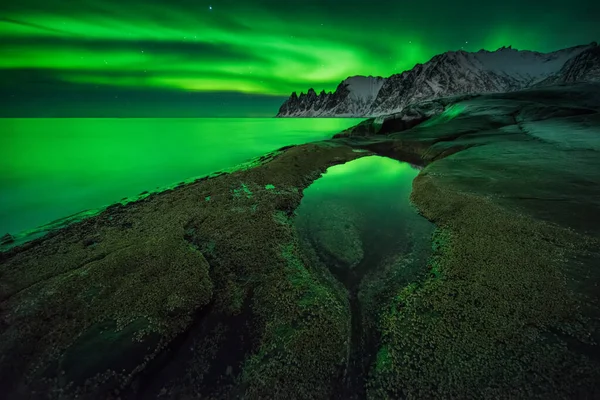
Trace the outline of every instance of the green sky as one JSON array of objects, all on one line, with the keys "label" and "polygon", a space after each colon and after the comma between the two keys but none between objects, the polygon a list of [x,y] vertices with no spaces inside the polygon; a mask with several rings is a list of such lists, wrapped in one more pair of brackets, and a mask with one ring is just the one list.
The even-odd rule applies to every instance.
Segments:
[{"label": "green sky", "polygon": [[[162,91],[176,97],[182,92],[191,92],[206,100],[210,93],[232,92],[246,94],[249,103],[258,99],[271,107],[292,91],[333,90],[342,79],[357,74],[386,76],[409,69],[441,52],[463,48],[467,50],[494,49],[507,44],[520,49],[547,51],[598,40],[600,33],[597,17],[600,13],[600,2],[583,0],[562,1],[518,0],[492,1],[456,0],[386,1],[298,0],[109,0],[18,0],[0,4],[0,89],[14,98],[30,97],[42,89],[49,93],[82,92],[92,89],[127,97],[127,93],[146,91],[158,102]],[[128,101],[134,103],[144,95],[135,95]]]}]

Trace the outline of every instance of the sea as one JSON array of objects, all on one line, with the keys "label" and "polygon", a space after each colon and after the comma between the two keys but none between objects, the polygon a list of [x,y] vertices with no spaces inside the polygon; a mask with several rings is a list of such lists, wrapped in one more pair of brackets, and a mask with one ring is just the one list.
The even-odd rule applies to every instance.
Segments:
[{"label": "sea", "polygon": [[15,119],[0,119],[0,237],[6,233],[16,234],[86,210],[93,210],[148,191],[154,191],[192,178],[205,176],[214,172],[227,169],[284,146],[328,139],[334,134],[358,123],[363,119],[337,118],[122,118],[43,118]]}]

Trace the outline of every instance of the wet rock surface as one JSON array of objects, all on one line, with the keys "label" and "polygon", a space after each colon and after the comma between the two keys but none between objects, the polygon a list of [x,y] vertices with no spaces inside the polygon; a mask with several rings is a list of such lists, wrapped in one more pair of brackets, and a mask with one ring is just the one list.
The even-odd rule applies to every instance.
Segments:
[{"label": "wet rock surface", "polygon": [[[360,301],[361,328],[374,332],[364,354],[364,391],[356,397],[377,398],[485,397],[506,398],[595,398],[600,392],[600,274],[600,199],[600,158],[598,152],[600,93],[598,85],[578,85],[482,96],[447,104],[443,113],[409,129],[376,137],[352,137],[282,149],[245,168],[151,195],[125,206],[118,205],[36,240],[0,253],[0,391],[5,398],[322,398],[335,397],[353,360],[351,301],[347,287],[302,251],[292,218],[306,188],[329,167],[375,153],[425,166],[413,182],[412,200],[421,214],[437,226],[426,258],[418,248],[403,248],[382,258],[378,272],[364,276],[355,295]],[[362,241],[363,261],[373,246]]]},{"label": "wet rock surface", "polygon": [[342,205],[333,201],[322,203],[316,211],[311,215],[306,227],[311,233],[310,237],[312,244],[323,258],[327,260],[326,264],[331,268],[339,269],[342,273],[355,267],[360,263],[364,256],[363,243],[361,236],[361,216],[351,207]]},{"label": "wet rock surface", "polygon": [[[409,198],[412,181],[418,172],[408,164],[382,157],[370,156],[332,167],[320,178],[304,191],[304,197],[296,213],[295,222],[304,252],[313,265],[320,266],[323,273],[331,272],[331,278],[343,285],[347,294],[350,311],[350,326],[347,361],[333,397],[343,399],[365,398],[366,384],[379,340],[377,329],[371,318],[394,289],[427,276],[426,261],[430,253],[430,244],[433,226],[416,212],[410,203]],[[333,258],[327,244],[332,238],[336,238],[336,254],[354,255],[359,248],[361,257],[356,257],[353,264],[344,263],[340,266],[341,255]]]}]

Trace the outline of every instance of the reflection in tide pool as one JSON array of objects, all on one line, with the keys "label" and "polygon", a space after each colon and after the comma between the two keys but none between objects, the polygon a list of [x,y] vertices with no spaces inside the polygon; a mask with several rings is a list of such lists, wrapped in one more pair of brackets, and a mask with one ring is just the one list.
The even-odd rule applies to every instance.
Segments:
[{"label": "reflection in tide pool", "polygon": [[364,382],[376,352],[377,334],[371,327],[376,326],[378,313],[408,284],[419,279],[427,273],[426,263],[430,254],[433,225],[419,214],[409,200],[413,180],[420,171],[409,164],[378,156],[367,156],[342,165],[330,167],[325,174],[304,191],[304,197],[298,209],[295,222],[305,255],[321,274],[329,271],[334,278],[346,287],[351,324],[349,361],[344,374],[344,381],[340,389],[340,399],[352,396],[364,397]]},{"label": "reflection in tide pool", "polygon": [[415,241],[415,236],[430,235],[433,227],[428,221],[419,215],[409,200],[413,180],[419,172],[418,169],[406,163],[383,157],[369,156],[341,165],[330,167],[324,175],[305,190],[302,202],[297,211],[296,225],[302,237],[310,241],[320,255],[327,263],[329,267],[339,271],[355,268],[365,258],[374,263],[384,258],[390,253],[395,254],[400,249],[405,249]]}]

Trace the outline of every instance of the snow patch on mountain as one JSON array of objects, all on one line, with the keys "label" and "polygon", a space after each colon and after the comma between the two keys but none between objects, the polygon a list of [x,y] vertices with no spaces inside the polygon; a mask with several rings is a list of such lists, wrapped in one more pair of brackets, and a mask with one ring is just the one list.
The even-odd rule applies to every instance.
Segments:
[{"label": "snow patch on mountain", "polygon": [[409,104],[449,96],[481,93],[508,92],[544,84],[600,79],[600,67],[598,45],[593,44],[573,47],[549,53],[542,53],[531,51],[522,51],[506,47],[493,51],[481,50],[477,52],[451,51],[435,56],[425,64],[418,64],[410,70],[386,78],[367,76],[353,76],[342,81],[335,92],[316,94],[312,88],[306,95],[302,93],[298,97],[295,92],[280,108],[277,117],[366,117],[390,114],[400,112]]},{"label": "snow patch on mountain", "polygon": [[385,79],[381,77],[374,77],[354,76],[348,78],[344,81],[349,91],[349,98],[356,100],[361,100],[368,101],[369,99],[374,100],[383,84]]},{"label": "snow patch on mountain", "polygon": [[571,58],[565,62],[558,72],[540,82],[537,86],[553,85],[563,83],[570,83],[583,81],[590,82],[595,82],[600,81],[600,47],[596,43],[592,43],[591,47]]},{"label": "snow patch on mountain", "polygon": [[586,46],[579,46],[545,54],[531,51],[521,51],[510,48],[502,48],[495,52],[483,51],[473,54],[485,69],[498,74],[503,74],[528,83],[540,80],[558,71],[568,60],[586,50]]}]

